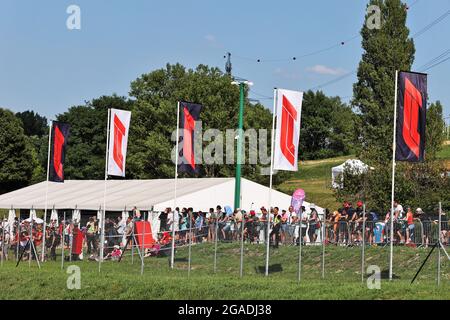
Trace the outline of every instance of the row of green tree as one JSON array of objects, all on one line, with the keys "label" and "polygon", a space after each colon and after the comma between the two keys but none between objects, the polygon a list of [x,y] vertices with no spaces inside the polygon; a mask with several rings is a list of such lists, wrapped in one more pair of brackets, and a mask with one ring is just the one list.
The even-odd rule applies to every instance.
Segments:
[{"label": "row of green tree", "polygon": [[[200,65],[194,70],[178,65],[168,65],[164,68],[143,75],[131,83],[130,98],[121,97],[116,95],[99,97],[82,105],[70,107],[67,111],[56,116],[57,120],[70,123],[71,129],[66,158],[65,171],[67,179],[102,179],[104,170],[107,115],[107,108],[114,108],[132,111],[132,116],[127,161],[127,178],[134,179],[167,178],[174,176],[174,166],[171,160],[171,152],[173,148],[172,133],[176,127],[176,106],[178,100],[193,101],[203,104],[204,108],[201,115],[204,130],[217,129],[223,131],[237,127],[239,92],[237,87],[231,84],[231,78],[216,68]],[[0,129],[0,142],[2,153],[0,160],[0,192],[7,192],[45,179],[47,161],[48,139],[48,120],[31,110],[14,114],[9,111],[0,109],[2,125]],[[345,104],[337,97],[327,97],[321,92],[305,92],[303,107],[302,136],[300,150],[301,158],[312,159],[349,154],[352,149],[352,138],[355,116],[350,107]],[[272,112],[259,103],[250,103],[246,93],[244,123],[244,129],[268,129],[266,149],[270,150],[270,129],[272,125]],[[216,177],[234,176],[235,165],[204,165],[201,176]],[[247,165],[243,165],[243,176],[262,183],[267,183],[267,176],[261,174],[261,165]],[[280,174],[275,178],[279,181],[286,179],[286,175]]]}]

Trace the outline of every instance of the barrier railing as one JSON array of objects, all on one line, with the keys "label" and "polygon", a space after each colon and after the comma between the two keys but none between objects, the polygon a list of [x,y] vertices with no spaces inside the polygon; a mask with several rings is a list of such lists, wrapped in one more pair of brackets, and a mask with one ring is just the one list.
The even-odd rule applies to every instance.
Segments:
[{"label": "barrier railing", "polygon": [[[308,245],[321,244],[323,240],[325,244],[356,246],[361,245],[364,231],[365,245],[386,245],[390,243],[389,223],[382,221],[366,221],[364,225],[361,221],[331,221],[322,219],[314,223],[307,222],[294,224],[290,223],[282,224],[277,232],[272,232],[274,228],[273,222],[270,223],[269,230],[271,244],[277,242],[281,245],[298,245],[301,237],[303,244]],[[429,220],[423,221],[416,220],[413,226],[409,226],[403,221],[394,221],[394,245],[413,244],[418,247],[427,247],[437,242],[439,235],[438,222]],[[267,241],[267,221],[244,221],[244,242],[262,244]],[[218,225],[218,241],[228,243],[237,242],[241,240],[240,222]],[[192,243],[215,242],[215,224],[205,224],[201,227],[192,227],[193,236]],[[6,258],[8,251],[15,252],[17,257],[17,252],[30,249],[23,247],[17,239],[17,228],[12,232],[14,237],[8,237],[6,232],[4,238],[0,237],[2,255]],[[96,254],[100,247],[100,238],[98,234],[94,236],[83,234],[83,253],[90,254]],[[123,234],[109,235],[105,234],[105,251],[112,250],[116,244],[123,248],[127,235]],[[176,239],[174,245],[178,248],[189,244],[189,229],[175,231]],[[63,234],[59,247],[64,246],[64,250],[71,250],[73,238],[72,234]],[[445,246],[448,242],[448,222],[442,222],[440,239]],[[167,229],[153,233],[156,242],[162,234],[167,233],[172,236],[170,225]],[[52,243],[48,242],[46,248],[47,256],[52,256]],[[40,251],[40,246],[36,246],[36,250]],[[142,236],[142,234],[135,234],[135,236]],[[326,227],[321,228],[324,222]]]}]

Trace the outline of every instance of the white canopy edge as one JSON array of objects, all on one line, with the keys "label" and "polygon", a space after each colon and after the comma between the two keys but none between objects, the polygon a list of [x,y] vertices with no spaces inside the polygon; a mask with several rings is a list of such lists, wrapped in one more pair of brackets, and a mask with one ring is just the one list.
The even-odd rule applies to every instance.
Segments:
[{"label": "white canopy edge", "polygon": [[[174,207],[174,193],[175,179],[157,179],[153,180],[107,180],[106,211],[116,211],[131,210],[135,206],[142,210],[162,211],[167,207]],[[232,207],[234,202],[234,178],[189,178],[185,179],[178,179],[176,207],[192,207],[196,210],[206,211],[219,205],[223,206],[228,205]],[[103,206],[104,180],[67,180],[63,183],[57,183],[49,182],[48,209],[53,208],[57,210],[66,209],[91,210],[96,211]],[[0,195],[0,208],[9,209],[45,209],[46,181],[5,194]],[[243,178],[241,184],[241,207],[248,211],[252,209],[258,211],[263,206],[268,208],[269,188],[259,184]],[[272,190],[272,206],[287,210],[291,201],[291,196],[278,191]],[[304,202],[305,209],[310,210],[311,203]],[[323,213],[323,208],[315,206],[319,213]]]}]

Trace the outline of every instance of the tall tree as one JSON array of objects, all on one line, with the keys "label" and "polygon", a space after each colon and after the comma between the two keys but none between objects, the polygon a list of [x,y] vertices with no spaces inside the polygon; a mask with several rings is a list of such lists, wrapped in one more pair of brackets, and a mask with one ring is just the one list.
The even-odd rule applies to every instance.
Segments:
[{"label": "tall tree", "polygon": [[[359,157],[375,169],[362,176],[349,176],[347,186],[344,181],[344,190],[337,190],[335,198],[340,199],[344,196],[349,198],[364,197],[369,207],[378,209],[383,213],[390,209],[391,195],[392,145],[394,113],[395,81],[395,70],[410,70],[414,59],[415,50],[413,41],[409,36],[409,29],[405,26],[408,8],[399,0],[371,0],[369,5],[377,5],[381,10],[381,28],[371,30],[364,24],[361,33],[364,52],[358,70],[358,81],[354,85],[354,97],[352,102],[355,107],[359,109],[358,124]],[[426,150],[425,162],[417,164],[397,162],[395,181],[395,198],[403,204],[425,208],[433,208],[439,200],[445,201],[450,190],[450,180],[445,173],[445,167],[439,162],[434,160],[436,152],[441,148],[442,140],[442,107],[438,102],[429,106],[427,117]],[[366,21],[370,17],[366,14]],[[445,207],[449,204],[444,202]]]},{"label": "tall tree", "polygon": [[[171,137],[176,129],[176,106],[178,100],[191,101],[204,105],[201,116],[203,131],[210,129],[217,129],[225,133],[226,129],[232,129],[237,127],[239,96],[238,87],[231,84],[232,80],[229,76],[225,75],[217,68],[200,65],[195,69],[187,69],[179,64],[171,65],[167,63],[166,68],[153,71],[143,75],[131,83],[130,95],[136,99],[130,133],[130,146],[129,167],[133,178],[169,178],[174,176],[174,165],[171,159],[171,153],[175,144]],[[244,129],[251,128],[271,128],[271,115],[269,111],[259,104],[254,105],[249,103],[246,95],[245,102],[245,114]],[[224,164],[204,164],[201,176],[216,177],[233,176],[235,166]],[[244,165],[243,170],[243,175],[260,181],[266,178],[261,176],[257,166]],[[225,162],[225,146],[223,146],[224,157],[222,158]],[[234,137],[229,142],[235,143]],[[202,147],[206,147],[208,143],[204,143]],[[226,136],[222,135],[224,143]]]},{"label": "tall tree", "polygon": [[[410,70],[414,60],[415,50],[414,42],[409,36],[409,30],[406,26],[407,6],[399,0],[371,0],[368,5],[377,5],[381,11],[381,29],[369,29],[365,23],[361,31],[363,54],[357,72],[358,80],[353,89],[354,93],[352,104],[359,109],[362,124],[358,133],[362,158],[374,160],[378,162],[384,162],[392,157],[393,117],[394,112],[395,70]],[[369,19],[371,14],[367,14],[365,21]]]},{"label": "tall tree", "polygon": [[437,154],[442,148],[445,138],[444,130],[445,128],[445,122],[443,116],[443,109],[442,105],[439,100],[434,103],[430,104],[427,110],[426,122],[425,157],[428,159],[435,159]]},{"label": "tall tree", "polygon": [[24,133],[28,136],[34,136],[41,137],[45,136],[48,132],[48,127],[47,118],[38,114],[30,110],[26,110],[28,111],[20,112],[16,113],[16,117],[20,119],[23,125]]},{"label": "tall tree", "polygon": [[5,193],[28,185],[32,178],[34,168],[37,164],[37,160],[33,149],[23,130],[20,120],[11,111],[0,108],[0,194]]}]

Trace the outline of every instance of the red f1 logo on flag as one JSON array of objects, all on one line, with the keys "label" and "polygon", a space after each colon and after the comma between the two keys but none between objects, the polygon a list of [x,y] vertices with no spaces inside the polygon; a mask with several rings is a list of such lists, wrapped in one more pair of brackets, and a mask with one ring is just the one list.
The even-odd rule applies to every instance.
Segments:
[{"label": "red f1 logo on flag", "polygon": [[125,177],[125,168],[126,158],[128,139],[128,135],[130,124],[131,112],[117,109],[110,109],[111,113],[109,127],[109,136],[108,175],[119,176]]},{"label": "red f1 logo on flag", "polygon": [[303,92],[281,89],[276,89],[275,93],[276,97],[274,107],[274,121],[276,121],[275,142],[273,148],[273,169],[275,170],[298,171],[298,161],[297,163],[300,132],[301,111],[303,96]]},{"label": "red f1 logo on flag", "polygon": [[419,116],[419,108],[422,108],[422,96],[420,92],[411,82],[408,78],[405,78],[404,108],[404,114],[403,131],[402,131],[404,140],[407,145],[414,154],[419,158],[421,137],[418,130]]},{"label": "red f1 logo on flag", "polygon": [[295,124],[297,117],[297,112],[295,108],[289,100],[283,94],[282,103],[282,108],[281,131],[281,136],[280,147],[283,154],[292,166],[295,162],[295,146],[293,141]]},{"label": "red f1 logo on flag", "polygon": [[65,140],[65,138],[60,129],[58,125],[55,126],[54,145],[53,164],[56,175],[61,179],[64,179],[63,174],[62,151]]},{"label": "red f1 logo on flag", "polygon": [[126,133],[126,128],[117,116],[118,115],[114,115],[114,137],[113,154],[113,158],[120,170],[123,171],[123,165],[124,159],[122,151],[122,147],[123,139]]},{"label": "red f1 logo on flag", "polygon": [[195,121],[191,114],[189,112],[187,108],[184,108],[183,111],[184,111],[185,121],[185,126],[183,130],[183,154],[188,164],[195,170],[195,157],[194,155],[192,141],[193,143],[193,134],[195,127]]}]

